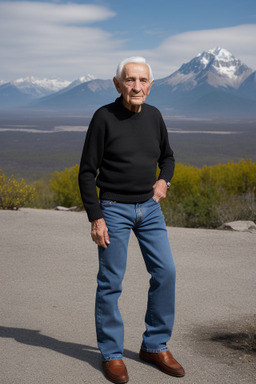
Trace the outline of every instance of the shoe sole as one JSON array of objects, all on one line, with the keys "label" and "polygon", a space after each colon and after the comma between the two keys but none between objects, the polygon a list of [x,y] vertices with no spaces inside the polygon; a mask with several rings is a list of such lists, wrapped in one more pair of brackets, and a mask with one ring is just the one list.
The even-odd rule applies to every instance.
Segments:
[{"label": "shoe sole", "polygon": [[117,381],[113,379],[108,378],[106,375],[104,375],[107,380],[115,384],[124,384],[128,383],[129,379],[124,381]]}]

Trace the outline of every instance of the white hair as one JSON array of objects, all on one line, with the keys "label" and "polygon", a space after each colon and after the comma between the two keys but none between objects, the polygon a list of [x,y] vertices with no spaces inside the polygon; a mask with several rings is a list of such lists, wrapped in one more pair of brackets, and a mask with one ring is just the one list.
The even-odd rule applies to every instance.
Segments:
[{"label": "white hair", "polygon": [[147,65],[149,70],[150,83],[154,80],[152,70],[149,64],[147,63],[145,58],[137,56],[133,56],[135,57],[130,57],[123,60],[118,64],[116,72],[116,76],[115,76],[117,80],[120,80],[123,69],[124,66],[129,63],[142,63]]}]

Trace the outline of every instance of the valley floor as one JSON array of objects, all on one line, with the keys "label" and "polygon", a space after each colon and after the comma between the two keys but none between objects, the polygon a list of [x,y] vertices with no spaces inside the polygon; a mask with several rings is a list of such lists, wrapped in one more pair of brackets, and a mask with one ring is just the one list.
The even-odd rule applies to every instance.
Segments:
[{"label": "valley floor", "polygon": [[[42,177],[47,177],[55,170],[59,171],[79,163],[87,128],[90,121],[90,116],[76,115],[61,116],[52,114],[48,115],[26,114],[21,112],[16,114],[0,113],[0,167],[6,175],[14,174],[18,178],[23,177],[28,181],[36,180]],[[256,120],[237,120],[187,119],[167,116],[165,119],[169,135],[169,140],[175,154],[176,161],[184,164],[198,166],[211,165],[244,159],[251,159],[256,163]]]}]

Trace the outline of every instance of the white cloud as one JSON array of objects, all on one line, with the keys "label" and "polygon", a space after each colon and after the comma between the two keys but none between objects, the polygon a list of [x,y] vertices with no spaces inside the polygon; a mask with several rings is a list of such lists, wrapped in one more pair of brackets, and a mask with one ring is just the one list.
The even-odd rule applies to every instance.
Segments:
[{"label": "white cloud", "polygon": [[[44,77],[57,76],[64,79],[73,80],[89,73],[102,78],[111,78],[119,61],[125,57],[136,55],[145,56],[152,67],[156,79],[169,75],[200,52],[219,46],[224,47],[249,66],[256,70],[256,56],[255,47],[256,25],[244,25],[227,28],[187,32],[171,36],[163,41],[157,48],[152,49],[128,51],[125,47],[125,41],[99,27],[99,22],[115,17],[115,12],[105,7],[85,4],[74,4],[50,3],[21,1],[11,2],[0,2],[0,44],[1,60],[0,79],[13,80],[19,77],[31,76]],[[93,24],[97,22],[97,27]]]},{"label": "white cloud", "polygon": [[21,21],[23,24],[26,20],[29,22],[37,21],[45,23],[61,23],[59,24],[68,23],[90,23],[98,21],[102,21],[110,17],[115,16],[115,13],[104,7],[86,4],[59,4],[40,2],[19,1],[13,2],[4,1],[6,2],[1,2],[1,14],[2,18],[10,18],[15,21]]},{"label": "white cloud", "polygon": [[92,27],[91,23],[102,21],[114,16],[114,12],[100,6],[72,4],[60,4],[33,2],[0,2],[0,41],[1,63],[1,72],[8,73],[13,79],[18,75],[39,75],[43,76],[56,75],[74,78],[74,76],[84,74],[90,63],[90,69],[97,71],[102,64],[104,56],[108,57],[113,50],[117,50],[120,46],[121,42],[110,34],[99,28]]}]

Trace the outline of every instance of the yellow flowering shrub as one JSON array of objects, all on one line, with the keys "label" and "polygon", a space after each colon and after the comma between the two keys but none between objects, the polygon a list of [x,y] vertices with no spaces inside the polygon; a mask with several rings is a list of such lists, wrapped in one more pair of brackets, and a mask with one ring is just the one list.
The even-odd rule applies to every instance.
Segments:
[{"label": "yellow flowering shrub", "polygon": [[226,164],[219,164],[212,166],[204,166],[201,171],[201,182],[212,186],[221,188],[230,195],[237,194],[245,193],[252,190],[256,191],[256,164],[249,159],[247,160],[240,160],[237,164],[231,161]]},{"label": "yellow flowering shrub", "polygon": [[0,209],[8,209],[12,210],[16,209],[16,210],[29,204],[32,202],[35,196],[35,189],[27,184],[23,179],[20,181],[16,180],[13,175],[11,177],[7,178],[4,174],[2,170],[0,170]]},{"label": "yellow flowering shrub", "polygon": [[201,170],[199,168],[192,166],[187,166],[180,163],[177,163],[175,167],[174,177],[173,178],[171,182],[172,186],[172,190],[175,195],[180,198],[182,197],[186,197],[187,196],[192,194],[190,193],[196,193],[199,191],[200,187],[200,174]]}]

